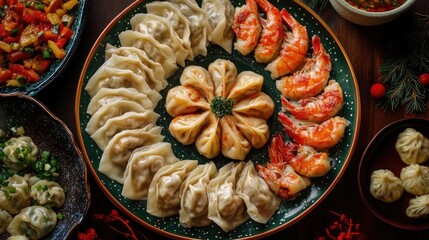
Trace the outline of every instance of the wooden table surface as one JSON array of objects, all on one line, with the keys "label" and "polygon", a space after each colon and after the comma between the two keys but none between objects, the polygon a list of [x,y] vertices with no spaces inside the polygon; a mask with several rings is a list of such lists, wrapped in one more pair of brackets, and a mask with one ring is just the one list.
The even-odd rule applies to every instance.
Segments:
[{"label": "wooden table surface", "polygon": [[[393,121],[412,116],[426,117],[428,114],[407,114],[402,108],[394,112],[385,112],[376,107],[374,100],[369,93],[370,86],[380,78],[379,68],[386,56],[382,49],[384,36],[399,34],[408,27],[403,23],[404,16],[386,25],[370,27],[355,25],[344,19],[335,12],[329,3],[327,8],[322,11],[316,11],[329,26],[342,44],[353,66],[359,85],[361,100],[361,129],[357,146],[352,159],[344,175],[337,185],[315,210],[290,227],[270,236],[269,239],[314,239],[317,232],[322,233],[336,218],[328,210],[345,214],[361,225],[361,230],[365,239],[429,239],[429,231],[406,231],[391,226],[379,220],[365,207],[359,193],[357,179],[357,171],[360,159],[364,150],[376,132]],[[110,21],[134,0],[98,0],[89,2],[84,32],[77,51],[64,73],[55,81],[38,93],[35,97],[46,105],[55,114],[66,123],[77,137],[74,111],[75,95],[80,74],[85,60],[90,50],[97,38]],[[93,216],[103,209],[116,209],[103,194],[90,175],[92,197],[92,204],[83,225],[78,228],[78,232],[83,232],[92,226],[102,239],[123,239],[123,235],[117,235],[103,224],[99,224]],[[130,220],[130,226],[137,231],[145,234],[147,239],[161,239],[161,236],[151,232]],[[417,0],[410,12],[416,11],[420,13],[429,14],[429,5],[427,0]]]}]

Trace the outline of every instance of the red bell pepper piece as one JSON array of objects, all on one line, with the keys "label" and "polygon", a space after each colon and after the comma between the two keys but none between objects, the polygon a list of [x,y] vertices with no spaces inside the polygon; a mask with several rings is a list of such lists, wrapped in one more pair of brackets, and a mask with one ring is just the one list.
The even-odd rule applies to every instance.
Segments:
[{"label": "red bell pepper piece", "polygon": [[0,69],[0,82],[5,82],[3,81],[9,80],[11,79],[12,73],[10,70],[6,69],[2,69],[1,71]]},{"label": "red bell pepper piece", "polygon": [[49,40],[56,41],[58,37],[58,35],[53,32],[49,29],[47,29],[43,31],[43,38],[45,41]]},{"label": "red bell pepper piece", "polygon": [[8,54],[7,53],[7,57],[10,63],[14,63],[19,61],[22,60],[30,58],[31,56],[30,54],[22,51],[15,51],[17,52],[12,52]]},{"label": "red bell pepper piece", "polygon": [[30,69],[27,69],[23,66],[19,64],[9,64],[9,69],[12,73],[17,75],[22,76],[27,79],[28,82],[36,82],[41,79],[40,78],[39,74],[37,74],[34,70]]},{"label": "red bell pepper piece", "polygon": [[64,38],[71,39],[72,37],[74,32],[69,28],[64,26],[61,30],[60,35],[62,37],[66,37]]},{"label": "red bell pepper piece", "polygon": [[67,42],[68,41],[67,39],[63,37],[59,37],[56,41],[57,42],[55,42],[58,47],[58,48],[62,49]]}]

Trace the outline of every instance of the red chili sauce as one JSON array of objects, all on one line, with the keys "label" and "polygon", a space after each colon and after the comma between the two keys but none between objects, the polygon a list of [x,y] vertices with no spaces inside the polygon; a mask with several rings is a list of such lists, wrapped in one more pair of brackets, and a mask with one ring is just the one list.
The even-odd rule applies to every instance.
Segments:
[{"label": "red chili sauce", "polygon": [[406,0],[344,0],[348,3],[356,8],[370,12],[383,12],[391,10],[396,8],[402,5]]}]

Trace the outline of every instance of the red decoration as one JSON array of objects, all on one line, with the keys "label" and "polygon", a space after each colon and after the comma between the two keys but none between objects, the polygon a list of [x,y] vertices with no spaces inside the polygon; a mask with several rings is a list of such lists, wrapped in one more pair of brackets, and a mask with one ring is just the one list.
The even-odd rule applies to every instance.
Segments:
[{"label": "red decoration", "polygon": [[333,214],[338,216],[339,217],[339,221],[335,221],[327,228],[325,228],[325,235],[319,235],[314,239],[321,240],[333,239],[336,240],[360,240],[364,237],[362,237],[362,233],[360,231],[360,224],[356,223],[353,223],[353,222],[352,218],[347,218],[345,214],[339,214],[333,211],[329,211]]},{"label": "red decoration", "polygon": [[422,73],[419,77],[419,81],[421,84],[426,86],[429,85],[429,73]]},{"label": "red decoration", "polygon": [[376,83],[371,86],[370,91],[371,96],[377,99],[381,98],[385,95],[386,91],[386,89],[384,85],[380,83]]}]

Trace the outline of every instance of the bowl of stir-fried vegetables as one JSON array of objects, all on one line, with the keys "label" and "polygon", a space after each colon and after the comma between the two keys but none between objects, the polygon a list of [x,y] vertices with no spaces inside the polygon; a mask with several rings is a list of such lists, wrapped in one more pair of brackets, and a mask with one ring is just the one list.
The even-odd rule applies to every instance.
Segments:
[{"label": "bowl of stir-fried vegetables", "polygon": [[61,74],[64,69],[70,60],[79,42],[84,21],[86,5],[86,0],[0,0],[0,93],[20,92],[31,96],[35,94]]}]

